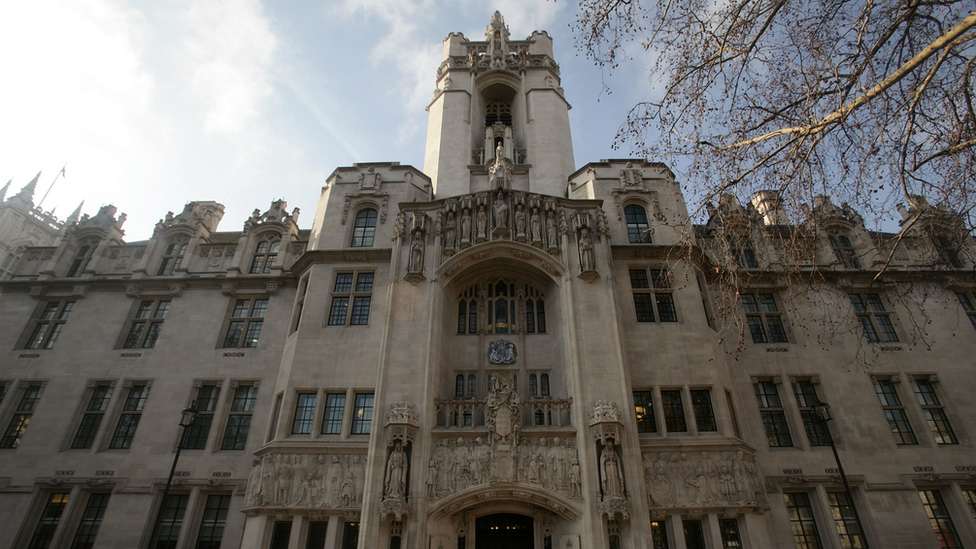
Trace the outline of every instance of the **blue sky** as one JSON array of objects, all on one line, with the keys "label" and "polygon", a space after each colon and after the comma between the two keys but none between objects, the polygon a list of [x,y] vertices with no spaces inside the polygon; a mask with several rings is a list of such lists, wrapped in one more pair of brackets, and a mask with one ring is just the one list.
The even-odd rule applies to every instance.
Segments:
[{"label": "blue sky", "polygon": [[[128,242],[148,238],[156,221],[190,200],[216,200],[227,206],[220,230],[237,231],[254,208],[266,209],[273,199],[282,198],[302,209],[301,227],[310,228],[321,185],[336,167],[371,161],[396,161],[422,168],[426,129],[426,106],[433,90],[444,38],[453,30],[480,41],[494,9],[502,11],[514,39],[524,39],[534,30],[547,30],[555,40],[556,54],[571,111],[576,164],[628,154],[610,149],[614,135],[629,106],[648,94],[647,60],[643,53],[612,78],[576,52],[571,27],[576,11],[576,2],[547,0],[483,2],[468,0],[354,0],[319,2],[236,0],[164,0],[152,2],[45,0],[0,3],[0,129],[0,185],[11,178],[13,193],[41,170],[36,203],[65,162],[67,178],[59,179],[42,206],[64,219],[83,199],[85,213],[94,214],[101,204],[113,203],[129,216],[124,228]],[[603,92],[603,80],[610,82],[614,93]]]}]

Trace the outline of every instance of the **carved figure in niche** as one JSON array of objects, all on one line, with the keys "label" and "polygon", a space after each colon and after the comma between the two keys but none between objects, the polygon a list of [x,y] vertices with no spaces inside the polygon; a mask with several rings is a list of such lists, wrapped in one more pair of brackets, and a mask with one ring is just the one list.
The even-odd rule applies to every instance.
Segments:
[{"label": "carved figure in niche", "polygon": [[579,246],[579,251],[581,266],[581,270],[584,272],[595,270],[595,262],[592,242],[589,237],[587,228],[584,227],[580,229]]},{"label": "carved figure in niche", "polygon": [[551,472],[548,466],[548,453],[549,445],[548,441],[545,437],[541,437],[539,441],[539,449],[536,458],[539,462],[539,471],[538,480],[539,484],[548,488],[551,488]]},{"label": "carved figure in niche", "polygon": [[508,206],[505,200],[504,193],[499,190],[495,203],[495,215],[496,227],[507,228],[508,226]]},{"label": "carved figure in niche", "polygon": [[603,495],[604,499],[617,496],[623,496],[624,488],[623,479],[618,458],[612,440],[608,440],[601,454],[600,459],[601,484],[603,491]]},{"label": "carved figure in niche", "polygon": [[428,461],[426,486],[428,499],[437,497],[436,489],[437,477],[438,473],[437,468],[433,459]]},{"label": "carved figure in niche", "polygon": [[275,502],[279,504],[286,504],[288,501],[288,496],[291,491],[290,488],[294,472],[290,462],[290,456],[286,455],[277,455],[280,461],[276,481],[277,487],[276,491]]},{"label": "carved figure in niche", "polygon": [[515,221],[516,229],[516,233],[517,237],[524,238],[526,226],[524,212],[523,207],[520,203],[517,207]]},{"label": "carved figure in niche", "polygon": [[385,485],[386,497],[393,499],[400,499],[404,497],[405,493],[407,469],[407,457],[400,442],[397,442],[394,449],[389,457],[386,474]]},{"label": "carved figure in niche", "polygon": [[248,505],[260,505],[261,503],[262,472],[261,461],[255,458],[252,463],[252,469],[249,475],[247,485],[246,500]]},{"label": "carved figure in niche", "polygon": [[276,469],[274,466],[273,456],[268,454],[263,457],[264,461],[262,475],[262,496],[261,503],[267,505],[274,502],[275,492]]},{"label": "carved figure in niche", "polygon": [[453,466],[454,462],[451,450],[448,441],[444,439],[439,447],[434,450],[433,459],[437,471],[435,487],[438,497],[442,494],[450,492],[450,484],[453,477]]},{"label": "carved figure in niche", "polygon": [[408,272],[415,273],[423,272],[424,262],[424,255],[423,230],[417,229],[413,232],[413,236],[410,251],[410,259],[408,265]]},{"label": "carved figure in niche", "polygon": [[477,227],[476,239],[480,239],[485,237],[486,233],[487,225],[487,215],[484,206],[480,206],[477,216]]},{"label": "carved figure in niche", "polygon": [[699,466],[702,470],[707,482],[705,489],[706,497],[711,500],[715,500],[715,494],[718,493],[718,472],[715,464],[707,451],[702,451],[700,454]]},{"label": "carved figure in niche", "polygon": [[364,465],[359,455],[354,455],[352,458],[352,464],[350,468],[350,474],[353,480],[353,495],[355,503],[361,503],[364,485],[365,473]]},{"label": "carved figure in niche", "polygon": [[548,468],[550,475],[550,488],[555,489],[560,488],[565,486],[563,472],[562,448],[558,437],[553,437],[548,453]]},{"label": "carved figure in niche", "polygon": [[471,225],[471,219],[469,210],[465,209],[462,215],[461,224],[461,241],[466,243],[470,241]]},{"label": "carved figure in niche", "polygon": [[501,142],[499,142],[495,150],[495,156],[494,161],[489,168],[489,184],[492,189],[504,189],[508,188],[508,179],[509,181],[508,167],[503,157],[504,154]]},{"label": "carved figure in niche", "polygon": [[719,474],[719,492],[723,495],[726,502],[731,503],[735,503],[737,500],[737,496],[735,492],[735,483],[727,465],[722,465]]},{"label": "carved figure in niche", "polygon": [[463,438],[459,437],[456,442],[453,458],[454,463],[453,467],[455,473],[452,478],[451,490],[453,491],[465,489],[470,481],[470,454],[467,447],[465,446]]},{"label": "carved figure in niche", "polygon": [[570,492],[570,497],[581,497],[581,469],[577,458],[573,457],[570,462],[568,477]]},{"label": "carved figure in niche", "polygon": [[531,239],[533,243],[541,242],[541,219],[538,208],[534,207],[532,212],[530,225],[531,227]]},{"label": "carved figure in niche", "polygon": [[475,456],[477,468],[477,482],[488,482],[491,458],[488,448],[484,445],[481,437],[477,437],[475,443]]},{"label": "carved figure in niche", "polygon": [[453,211],[449,211],[447,215],[447,219],[444,231],[444,244],[446,248],[453,249],[455,244],[455,231],[456,233],[455,224],[455,216]]},{"label": "carved figure in niche", "polygon": [[555,212],[551,211],[547,217],[546,226],[548,246],[553,249],[558,246],[557,225],[555,217]]}]

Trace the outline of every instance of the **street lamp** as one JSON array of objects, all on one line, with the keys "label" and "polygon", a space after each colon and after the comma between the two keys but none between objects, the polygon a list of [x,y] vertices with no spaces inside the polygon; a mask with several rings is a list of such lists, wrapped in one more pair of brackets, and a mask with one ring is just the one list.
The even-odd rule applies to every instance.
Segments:
[{"label": "street lamp", "polygon": [[182,410],[180,424],[181,430],[178,443],[173,461],[162,496],[159,509],[157,513],[150,539],[150,544],[154,544],[165,510],[165,505],[173,479],[181,452],[185,443],[187,430],[192,424],[199,412],[192,403],[189,407]]},{"label": "street lamp", "polygon": [[836,465],[844,486],[847,500],[849,501],[863,544],[864,549],[868,549],[869,546],[866,534],[860,519],[858,511],[851,492],[848,480],[840,460],[833,437],[830,432],[828,422],[833,419],[829,412],[830,405],[824,402],[819,401],[813,404],[812,408],[816,416],[819,420],[823,431],[832,450]]}]

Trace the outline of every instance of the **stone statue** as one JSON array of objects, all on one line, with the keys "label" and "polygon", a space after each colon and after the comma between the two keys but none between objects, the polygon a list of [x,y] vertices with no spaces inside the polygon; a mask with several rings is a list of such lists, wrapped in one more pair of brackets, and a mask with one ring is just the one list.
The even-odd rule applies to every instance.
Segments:
[{"label": "stone statue", "polygon": [[568,478],[570,491],[570,497],[582,497],[581,492],[581,469],[577,458],[573,457],[571,460],[568,474]]},{"label": "stone statue", "polygon": [[496,227],[507,228],[508,226],[508,209],[503,192],[499,191],[495,203],[495,215]]},{"label": "stone statue", "polygon": [[624,490],[624,484],[619,462],[612,440],[608,440],[601,454],[600,459],[601,484],[603,491],[603,499],[618,496],[623,496]]},{"label": "stone statue", "polygon": [[453,249],[455,244],[455,239],[456,227],[455,216],[453,211],[449,211],[447,217],[446,225],[444,231],[444,245],[446,248]]},{"label": "stone statue", "polygon": [[520,204],[518,204],[515,216],[516,233],[518,237],[524,237],[526,227],[523,206]]},{"label": "stone statue", "polygon": [[408,265],[408,272],[415,273],[423,272],[424,262],[424,252],[423,233],[419,228],[413,232],[413,237],[410,250],[410,257]]},{"label": "stone statue", "polygon": [[532,242],[541,242],[541,218],[539,214],[538,207],[533,208],[530,225],[531,229],[531,237]]},{"label": "stone statue", "polygon": [[619,178],[622,186],[626,188],[629,187],[641,187],[643,175],[639,169],[635,169],[632,162],[627,162],[625,168],[620,170]]},{"label": "stone statue", "polygon": [[548,247],[553,248],[558,246],[557,227],[555,216],[555,212],[550,212],[548,216],[547,215],[546,227]]},{"label": "stone statue", "polygon": [[401,499],[405,496],[407,468],[407,457],[400,442],[397,442],[394,449],[391,453],[388,461],[385,482],[385,497],[392,499]]},{"label": "stone statue", "polygon": [[471,219],[469,210],[464,210],[461,221],[461,242],[470,242],[471,224]]},{"label": "stone statue", "polygon": [[579,245],[579,251],[581,267],[582,272],[593,271],[595,270],[595,265],[593,245],[588,235],[588,231],[586,227],[584,227],[580,230]]},{"label": "stone statue", "polygon": [[433,498],[437,497],[436,489],[437,477],[437,468],[433,459],[428,461],[427,473],[426,488],[428,498]]},{"label": "stone statue", "polygon": [[487,215],[484,206],[480,206],[477,216],[477,229],[476,238],[482,238],[486,235],[487,221]]}]

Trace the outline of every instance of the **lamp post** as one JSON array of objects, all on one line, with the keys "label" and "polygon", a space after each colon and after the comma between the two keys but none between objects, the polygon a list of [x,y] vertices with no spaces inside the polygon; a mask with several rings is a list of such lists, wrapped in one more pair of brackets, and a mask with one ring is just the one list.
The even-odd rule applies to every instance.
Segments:
[{"label": "lamp post", "polygon": [[868,549],[869,545],[867,539],[866,534],[860,519],[856,504],[853,499],[848,480],[840,460],[835,443],[829,428],[828,422],[832,420],[829,409],[829,404],[818,401],[812,407],[815,414],[819,420],[832,450],[836,465],[844,486],[846,497],[851,507],[864,549]]},{"label": "lamp post", "polygon": [[150,540],[150,544],[154,543],[160,527],[165,509],[166,500],[168,496],[181,452],[185,442],[187,430],[193,423],[199,412],[192,403],[189,407],[182,410],[180,424],[181,430],[178,443],[173,461],[163,493],[159,508],[154,523]]}]

